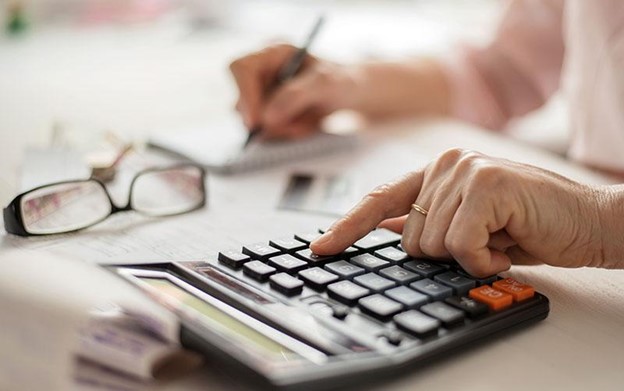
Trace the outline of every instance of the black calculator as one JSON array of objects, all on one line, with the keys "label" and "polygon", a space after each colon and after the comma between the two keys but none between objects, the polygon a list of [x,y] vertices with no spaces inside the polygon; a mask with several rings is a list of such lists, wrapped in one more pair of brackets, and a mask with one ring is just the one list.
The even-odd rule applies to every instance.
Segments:
[{"label": "black calculator", "polygon": [[180,338],[183,345],[206,355],[239,378],[249,381],[256,388],[295,390],[323,390],[345,388],[401,374],[405,370],[444,356],[456,349],[508,329],[526,325],[548,317],[549,300],[528,285],[514,279],[495,276],[480,278],[472,277],[457,264],[412,258],[400,248],[400,235],[386,229],[376,229],[342,253],[334,256],[317,256],[307,247],[321,232],[303,233],[220,252],[217,259],[187,262],[168,262],[143,265],[116,265],[114,270],[178,315],[182,325]]}]

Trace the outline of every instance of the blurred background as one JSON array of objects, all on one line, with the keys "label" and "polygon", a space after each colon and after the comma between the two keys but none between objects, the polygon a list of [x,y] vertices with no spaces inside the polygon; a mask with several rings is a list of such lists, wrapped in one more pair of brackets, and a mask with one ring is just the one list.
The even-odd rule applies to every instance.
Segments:
[{"label": "blurred background", "polygon": [[312,53],[342,62],[376,58],[397,58],[416,55],[443,55],[460,42],[482,43],[488,41],[504,2],[493,0],[323,0],[314,1],[294,0],[0,0],[0,163],[0,201],[6,202],[16,194],[23,150],[27,146],[47,146],[62,129],[65,141],[81,146],[92,143],[105,132],[112,131],[128,139],[140,140],[152,131],[171,129],[232,115],[237,92],[226,66],[237,57],[277,41],[301,42],[320,12],[326,15],[327,23],[312,47]]}]

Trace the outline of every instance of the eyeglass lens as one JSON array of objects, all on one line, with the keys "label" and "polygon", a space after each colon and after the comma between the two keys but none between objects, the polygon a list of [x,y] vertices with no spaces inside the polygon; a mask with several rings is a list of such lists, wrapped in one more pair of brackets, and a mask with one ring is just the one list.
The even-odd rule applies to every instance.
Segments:
[{"label": "eyeglass lens", "polygon": [[23,223],[26,231],[32,234],[47,234],[72,231],[89,226],[107,217],[111,212],[111,204],[105,190],[99,183],[92,181],[84,181],[52,185],[26,194],[21,201],[21,208]]},{"label": "eyeglass lens", "polygon": [[131,204],[133,209],[141,213],[156,216],[161,216],[177,214],[187,212],[196,208],[202,204],[204,197],[202,170],[198,167],[188,166],[156,171],[147,171],[136,178],[131,193]]}]

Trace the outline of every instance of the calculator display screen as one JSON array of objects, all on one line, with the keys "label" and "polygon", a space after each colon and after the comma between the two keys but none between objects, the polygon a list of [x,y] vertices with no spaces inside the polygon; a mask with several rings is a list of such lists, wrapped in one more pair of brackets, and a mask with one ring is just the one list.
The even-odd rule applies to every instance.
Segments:
[{"label": "calculator display screen", "polygon": [[142,281],[166,296],[169,302],[173,301],[176,307],[184,309],[201,315],[200,319],[209,324],[212,329],[219,331],[235,341],[240,342],[240,345],[246,347],[253,346],[255,351],[265,358],[271,358],[271,361],[287,361],[300,359],[299,355],[283,345],[256,330],[250,326],[242,322],[218,308],[191,294],[170,281],[165,279],[140,277],[141,282]]}]

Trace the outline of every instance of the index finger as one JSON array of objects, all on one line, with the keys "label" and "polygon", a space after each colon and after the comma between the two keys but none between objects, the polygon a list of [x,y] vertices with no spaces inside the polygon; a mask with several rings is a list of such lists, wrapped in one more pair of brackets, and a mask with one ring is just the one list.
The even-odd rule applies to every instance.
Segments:
[{"label": "index finger", "polygon": [[342,218],[333,224],[331,228],[309,245],[314,253],[321,255],[327,255],[336,254],[343,251],[359,239],[363,237],[376,227],[379,223],[388,218],[401,216],[409,212],[412,204],[419,194],[423,180],[424,170],[419,170],[406,175],[395,181],[378,187],[366,196]]}]

